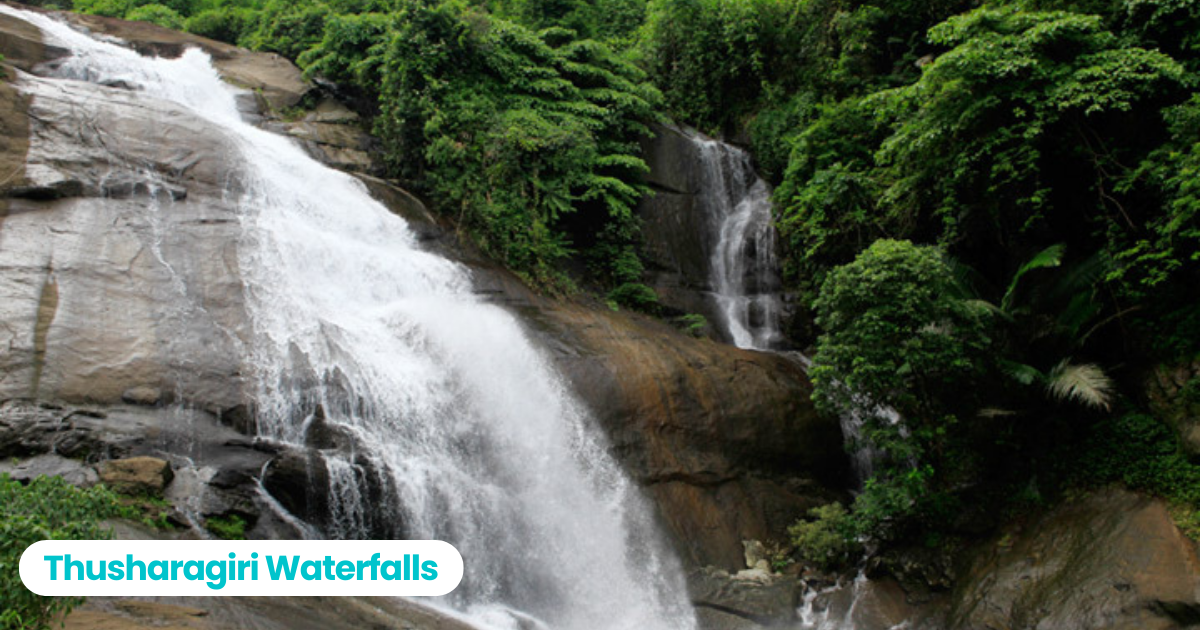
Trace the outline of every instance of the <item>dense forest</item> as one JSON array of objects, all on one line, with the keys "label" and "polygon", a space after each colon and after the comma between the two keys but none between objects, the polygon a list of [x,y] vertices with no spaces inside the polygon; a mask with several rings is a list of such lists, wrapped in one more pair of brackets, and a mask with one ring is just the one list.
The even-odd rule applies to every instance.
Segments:
[{"label": "dense forest", "polygon": [[[387,175],[420,192],[494,257],[544,291],[598,290],[615,305],[655,312],[656,296],[644,283],[635,205],[648,191],[638,140],[655,120],[671,119],[745,145],[772,185],[787,289],[799,297],[793,339],[813,349],[817,402],[830,413],[857,414],[866,423],[862,441],[878,453],[874,474],[847,509],[829,505],[791,530],[807,558],[832,566],[855,557],[857,542],[945,545],[1082,489],[1119,482],[1170,499],[1186,532],[1200,532],[1200,470],[1165,419],[1152,413],[1143,384],[1154,369],[1192,361],[1200,333],[1200,4],[1183,0],[1016,0],[985,4],[956,0],[344,0],[75,0],[67,9],[152,22],[284,56],[355,100],[386,152]],[[1181,383],[1182,404],[1200,403],[1200,382]]]}]

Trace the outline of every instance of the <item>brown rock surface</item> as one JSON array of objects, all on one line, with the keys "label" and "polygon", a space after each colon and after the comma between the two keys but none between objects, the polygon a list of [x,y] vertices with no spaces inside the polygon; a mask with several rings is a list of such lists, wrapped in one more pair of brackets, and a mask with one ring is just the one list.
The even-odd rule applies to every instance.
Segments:
[{"label": "brown rock surface", "polygon": [[161,496],[174,475],[170,464],[166,461],[158,458],[142,456],[122,459],[104,461],[98,466],[99,480],[113,489],[127,494]]},{"label": "brown rock surface", "polygon": [[975,556],[970,569],[954,591],[946,619],[924,627],[968,630],[999,628],[1153,630],[1196,626],[1200,621],[1200,565],[1195,544],[1180,533],[1162,502],[1121,490],[1109,490],[1061,506],[1024,528],[1006,532]]}]

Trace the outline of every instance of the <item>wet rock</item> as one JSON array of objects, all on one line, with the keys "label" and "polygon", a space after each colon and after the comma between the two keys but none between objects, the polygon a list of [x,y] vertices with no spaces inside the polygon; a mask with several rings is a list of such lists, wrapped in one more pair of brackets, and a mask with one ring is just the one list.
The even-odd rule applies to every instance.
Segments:
[{"label": "wet rock", "polygon": [[309,155],[328,166],[346,171],[371,174],[381,172],[381,166],[372,155],[377,153],[376,142],[364,131],[356,120],[339,120],[335,122],[325,122],[333,113],[325,112],[312,114],[304,120],[273,125],[269,128],[297,139]]},{"label": "wet rock", "polygon": [[[81,83],[55,84],[27,76],[20,82],[28,97],[28,133],[37,139],[27,148],[25,176],[31,186],[64,194],[5,199],[6,215],[0,223],[0,321],[5,322],[0,338],[9,350],[0,355],[0,399],[23,397],[79,403],[116,404],[135,392],[143,405],[149,402],[143,386],[171,392],[201,408],[230,408],[243,403],[239,347],[246,341],[239,334],[248,328],[235,246],[240,230],[235,199],[238,167],[230,141],[209,123],[173,104]],[[126,198],[96,197],[108,182],[140,182]],[[180,276],[195,290],[181,297],[177,289]],[[168,191],[188,190],[184,199]]]},{"label": "wet rock", "polygon": [[311,523],[322,523],[329,513],[329,472],[323,457],[317,452],[298,449],[288,449],[276,456],[265,468],[262,479],[263,487],[291,513]]},{"label": "wet rock", "polygon": [[58,476],[74,485],[84,487],[94,485],[99,479],[95,469],[79,461],[48,453],[24,460],[12,461],[0,461],[0,472],[8,473],[12,478],[23,482],[27,482],[39,476]]},{"label": "wet rock", "polygon": [[938,593],[949,591],[958,582],[958,573],[956,563],[962,552],[961,546],[953,543],[945,543],[935,548],[931,548],[924,545],[890,549],[870,559],[866,571],[867,577],[878,578],[890,576],[896,578],[908,594],[909,601],[920,604],[928,602]]},{"label": "wet rock", "polygon": [[559,365],[606,430],[619,459],[659,504],[666,524],[681,542],[683,556],[697,565],[714,564],[731,570],[744,566],[743,539],[772,540],[809,510],[837,497],[825,487],[841,485],[847,470],[840,429],[835,419],[819,416],[811,404],[811,387],[802,367],[782,356],[744,351],[725,345],[691,339],[661,323],[634,316],[563,304],[544,305],[531,320],[545,324],[540,328]]},{"label": "wet rock", "polygon": [[132,404],[147,406],[154,406],[159,404],[162,400],[163,395],[160,388],[142,385],[131,388],[122,393],[121,397],[122,401]]},{"label": "wet rock", "polygon": [[99,480],[115,490],[127,494],[138,495],[161,496],[164,490],[175,476],[169,462],[158,458],[142,456],[102,462],[98,467]]},{"label": "wet rock", "polygon": [[647,282],[657,293],[661,303],[678,312],[702,314],[711,321],[719,321],[720,315],[712,304],[710,274],[715,230],[698,204],[697,196],[702,188],[700,178],[704,170],[695,146],[680,129],[669,125],[652,125],[653,137],[642,140],[642,153],[650,169],[646,179],[654,193],[638,202],[637,213],[642,222],[642,254],[647,266]]},{"label": "wet rock", "polygon": [[1187,627],[1200,623],[1200,565],[1195,544],[1177,530],[1163,502],[1119,490],[1109,490],[1066,504],[1022,528],[1014,526],[980,549],[955,591],[947,614],[921,627],[950,629],[1033,628],[1152,630]]},{"label": "wet rock", "polygon": [[174,58],[180,56],[189,47],[200,48],[211,55],[217,68],[225,79],[260,96],[268,109],[278,112],[298,104],[311,88],[297,67],[278,54],[255,52],[195,35],[175,31],[145,22],[132,22],[95,15],[66,14],[70,22],[89,30],[121,39],[142,54]]},{"label": "wet rock", "polygon": [[701,607],[696,610],[697,623],[699,630],[757,630],[766,626],[729,612],[707,607]]},{"label": "wet rock", "polygon": [[6,63],[28,72],[38,65],[68,55],[70,51],[54,46],[48,46],[44,43],[40,30],[24,21],[7,15],[0,15],[0,54],[4,55]]},{"label": "wet rock", "polygon": [[688,583],[693,603],[700,608],[708,608],[739,617],[761,625],[781,625],[794,621],[799,601],[799,583],[795,578],[767,575],[750,579],[724,576],[710,568],[692,573],[689,577]]},{"label": "wet rock", "polygon": [[898,628],[910,627],[913,622],[921,618],[923,611],[907,602],[905,590],[895,580],[886,578],[869,580],[860,577],[841,584],[821,587],[819,591],[807,593],[801,615],[816,627],[852,628],[856,630],[891,630]]},{"label": "wet rock", "polygon": [[136,423],[121,428],[118,421],[110,421],[108,415],[92,410],[15,400],[0,402],[0,458],[23,458],[51,453],[65,457],[93,463],[102,459],[124,457],[145,440]]}]

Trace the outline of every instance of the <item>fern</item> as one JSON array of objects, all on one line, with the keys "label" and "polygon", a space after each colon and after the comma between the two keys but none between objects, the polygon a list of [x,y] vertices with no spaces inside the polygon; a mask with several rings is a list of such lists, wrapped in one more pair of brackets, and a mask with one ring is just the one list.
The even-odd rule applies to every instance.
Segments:
[{"label": "fern", "polygon": [[1093,363],[1073,364],[1064,359],[1053,368],[1048,375],[1046,387],[1051,396],[1060,400],[1073,400],[1092,407],[1109,410],[1113,384],[1102,368]]}]

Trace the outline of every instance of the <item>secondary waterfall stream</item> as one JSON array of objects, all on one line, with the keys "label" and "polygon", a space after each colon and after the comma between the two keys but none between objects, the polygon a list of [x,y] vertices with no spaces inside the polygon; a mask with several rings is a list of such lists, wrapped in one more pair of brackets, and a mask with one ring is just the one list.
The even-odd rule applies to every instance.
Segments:
[{"label": "secondary waterfall stream", "polygon": [[688,136],[698,149],[703,178],[698,196],[699,205],[709,217],[715,233],[711,262],[711,281],[714,298],[728,336],[737,347],[756,349],[772,349],[782,341],[780,326],[781,307],[779,270],[769,185],[757,175],[747,152],[726,143],[689,131]]},{"label": "secondary waterfall stream", "polygon": [[[39,26],[51,42],[73,52],[36,84],[18,86],[36,99],[41,83],[80,81],[135,90],[140,98],[170,101],[209,121],[238,149],[226,158],[243,166],[226,191],[241,209],[242,236],[236,247],[253,328],[245,345],[260,436],[291,444],[304,445],[314,427],[339,437],[322,450],[331,508],[323,534],[333,537],[435,538],[454,543],[467,563],[464,582],[446,604],[480,627],[585,630],[644,628],[685,630],[696,626],[677,563],[655,528],[648,505],[611,457],[592,420],[509,313],[476,297],[466,268],[420,249],[408,225],[372,198],[358,179],[316,163],[288,140],[245,123],[238,113],[234,89],[222,81],[205,53],[191,48],[176,60],[143,57],[119,45],[98,41],[46,16],[0,6],[0,10]],[[159,202],[156,212],[170,212],[170,200]]]}]

